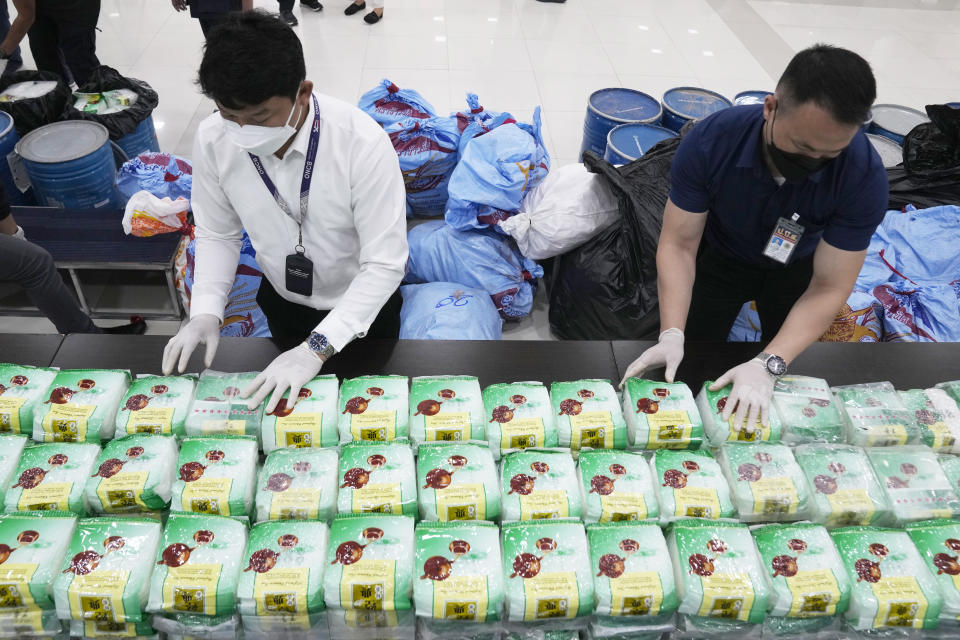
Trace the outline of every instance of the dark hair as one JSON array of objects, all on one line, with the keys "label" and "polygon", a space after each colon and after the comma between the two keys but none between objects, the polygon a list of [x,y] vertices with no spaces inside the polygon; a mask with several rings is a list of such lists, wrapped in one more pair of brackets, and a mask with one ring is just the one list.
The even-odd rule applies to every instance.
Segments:
[{"label": "dark hair", "polygon": [[294,31],[277,16],[260,10],[232,14],[208,34],[197,81],[203,93],[227,108],[238,109],[259,104],[275,96],[280,96],[295,99],[300,85],[306,78],[305,62],[301,43]]},{"label": "dark hair", "polygon": [[796,54],[785,69],[777,85],[777,91],[788,110],[791,105],[811,102],[828,111],[839,123],[860,125],[865,121],[876,98],[876,82],[869,63],[859,55],[846,49],[824,44],[817,44]]}]

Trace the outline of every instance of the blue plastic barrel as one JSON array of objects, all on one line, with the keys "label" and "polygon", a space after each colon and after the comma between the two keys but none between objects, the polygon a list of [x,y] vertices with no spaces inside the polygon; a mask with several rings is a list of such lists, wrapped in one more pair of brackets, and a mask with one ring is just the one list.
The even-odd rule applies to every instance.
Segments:
[{"label": "blue plastic barrel", "polygon": [[734,105],[740,105],[763,104],[766,96],[770,95],[774,92],[758,90],[748,90],[737,94],[734,99]]},{"label": "blue plastic barrel", "polygon": [[11,167],[11,162],[15,164],[19,161],[15,154],[15,146],[20,139],[14,127],[13,118],[7,112],[0,111],[0,180],[10,203],[14,205],[32,205],[34,202],[32,190],[28,189],[26,193],[20,191],[16,184]]},{"label": "blue plastic barrel", "polygon": [[120,138],[117,143],[123,150],[129,158],[133,158],[142,153],[159,152],[160,148],[153,121],[152,115],[141,122],[135,130],[135,131]]},{"label": "blue plastic barrel", "polygon": [[718,111],[732,106],[731,101],[718,93],[706,89],[691,87],[678,87],[667,91],[664,95],[662,101],[662,125],[674,131],[679,132],[683,125],[692,120],[700,120]]},{"label": "blue plastic barrel", "polygon": [[960,102],[950,102],[945,104],[950,107],[956,109],[960,109]]},{"label": "blue plastic barrel", "polygon": [[114,187],[115,175],[114,157],[107,130],[104,126],[93,122],[78,120],[71,120],[49,124],[32,131],[16,144],[16,148],[32,184],[37,203],[42,206],[83,209],[120,206],[120,200]]},{"label": "blue plastic barrel", "polygon": [[661,117],[661,107],[659,102],[651,96],[639,91],[623,88],[609,88],[596,91],[589,97],[584,127],[584,134],[580,154],[589,149],[601,156],[605,155],[607,136],[612,128],[624,124],[657,123]]},{"label": "blue plastic barrel", "polygon": [[930,121],[924,112],[906,106],[891,104],[877,104],[872,107],[873,119],[868,129],[869,133],[886,137],[902,146],[904,138],[915,126]]},{"label": "blue plastic barrel", "polygon": [[893,167],[903,162],[903,149],[900,145],[886,137],[873,134],[865,134],[874,148],[878,153],[882,161],[884,167]]},{"label": "blue plastic barrel", "polygon": [[637,159],[657,143],[665,139],[678,136],[675,132],[660,126],[648,124],[624,124],[616,127],[609,132],[604,159],[611,164],[627,164]]}]

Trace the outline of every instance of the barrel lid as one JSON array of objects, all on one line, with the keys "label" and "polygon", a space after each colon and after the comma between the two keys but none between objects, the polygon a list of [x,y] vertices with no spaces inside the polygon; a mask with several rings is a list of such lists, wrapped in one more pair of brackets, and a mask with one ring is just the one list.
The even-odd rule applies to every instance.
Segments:
[{"label": "barrel lid", "polygon": [[886,137],[872,134],[866,134],[869,140],[878,153],[883,163],[884,167],[893,167],[903,162],[903,150],[900,145]]},{"label": "barrel lid", "polygon": [[947,106],[952,107],[950,108],[960,109],[960,102],[949,102],[948,101]]},{"label": "barrel lid", "polygon": [[926,114],[916,109],[900,105],[890,104],[876,104],[872,106],[873,121],[874,125],[898,135],[906,135],[917,125],[930,121]]},{"label": "barrel lid", "polygon": [[661,112],[661,105],[655,98],[647,94],[636,90],[625,88],[608,88],[595,91],[590,97],[588,103],[590,109],[609,119],[623,123],[634,122],[655,121],[659,119]]},{"label": "barrel lid", "polygon": [[621,155],[626,157],[637,158],[644,154],[659,141],[677,136],[677,133],[663,127],[647,124],[623,124],[612,129],[608,135],[608,145]]},{"label": "barrel lid", "polygon": [[663,104],[664,108],[681,117],[697,120],[702,119],[733,104],[728,99],[718,93],[705,89],[693,87],[679,87],[668,90],[663,97]]},{"label": "barrel lid", "polygon": [[79,159],[92,153],[104,145],[109,139],[108,131],[103,125],[94,122],[78,120],[69,120],[46,125],[32,131],[19,141],[16,148],[18,154],[26,160],[41,163],[59,163]]},{"label": "barrel lid", "polygon": [[6,136],[14,125],[13,119],[11,115],[4,111],[0,111],[0,137]]},{"label": "barrel lid", "polygon": [[734,104],[737,105],[761,104],[764,102],[766,95],[772,95],[772,91],[756,90],[748,90],[737,94],[734,99]]}]

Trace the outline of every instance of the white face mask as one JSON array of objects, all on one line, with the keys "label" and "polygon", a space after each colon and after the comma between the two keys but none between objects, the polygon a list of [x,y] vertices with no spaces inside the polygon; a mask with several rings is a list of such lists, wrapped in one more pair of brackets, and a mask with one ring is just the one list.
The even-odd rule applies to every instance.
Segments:
[{"label": "white face mask", "polygon": [[298,104],[295,102],[290,112],[286,124],[280,127],[271,127],[252,125],[241,125],[229,120],[224,121],[227,137],[234,144],[244,150],[255,155],[269,155],[274,153],[281,147],[297,132],[296,123],[300,116],[294,120],[293,116]]}]

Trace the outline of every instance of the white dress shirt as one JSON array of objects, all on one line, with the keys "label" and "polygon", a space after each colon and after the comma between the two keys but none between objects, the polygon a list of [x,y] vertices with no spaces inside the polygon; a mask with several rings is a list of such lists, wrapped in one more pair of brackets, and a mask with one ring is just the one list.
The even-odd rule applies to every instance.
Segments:
[{"label": "white dress shirt", "polygon": [[[309,209],[301,227],[306,255],[314,264],[313,294],[306,297],[286,290],[286,257],[294,252],[298,237],[298,223],[285,214],[270,194],[247,153],[228,140],[220,113],[211,114],[199,125],[194,151],[192,203],[196,224],[196,262],[190,315],[211,314],[221,319],[235,278],[243,229],[247,231],[264,274],[280,296],[289,301],[321,310],[332,310],[316,328],[339,351],[356,336],[362,338],[403,277],[408,254],[404,184],[396,154],[386,133],[372,118],[350,104],[316,93],[321,119],[318,150],[309,195]],[[265,169],[296,217],[300,217],[299,194],[314,113],[312,99],[308,116],[282,159],[272,155],[259,157]]]}]

